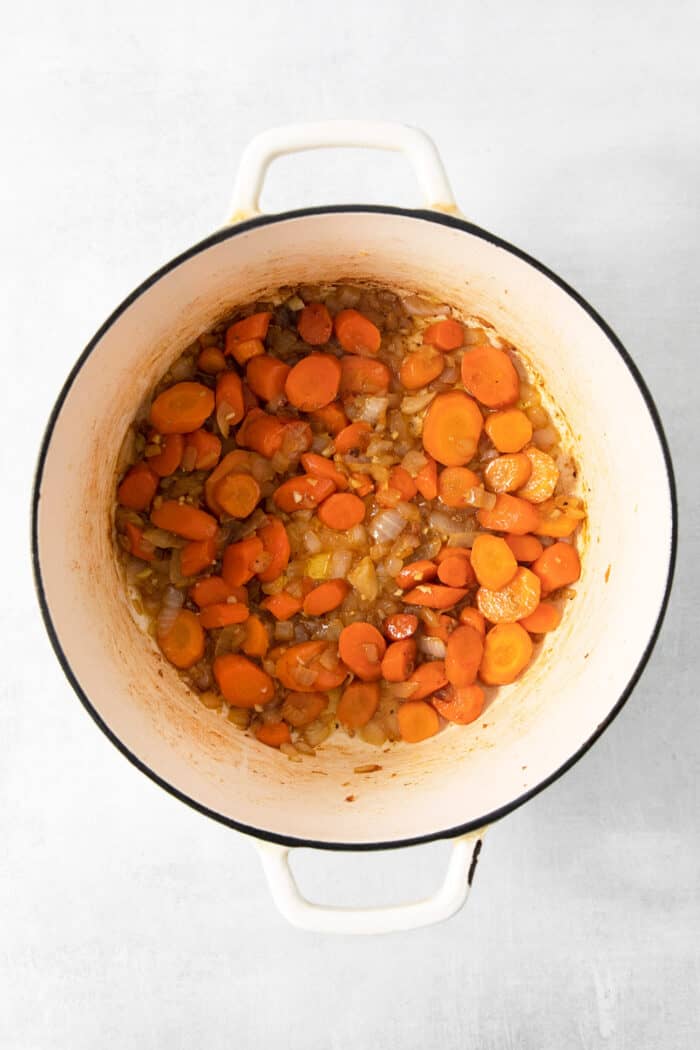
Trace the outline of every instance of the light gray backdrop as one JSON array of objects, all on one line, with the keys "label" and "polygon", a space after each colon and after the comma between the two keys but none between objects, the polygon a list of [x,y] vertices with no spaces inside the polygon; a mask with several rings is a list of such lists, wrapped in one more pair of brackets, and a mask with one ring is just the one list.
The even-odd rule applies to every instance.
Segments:
[{"label": "light gray backdrop", "polygon": [[[2,700],[0,720],[0,1047],[16,1050],[266,1047],[303,1048],[617,1048],[696,1047],[700,1028],[698,780],[698,315],[698,5],[694,3],[432,3],[331,2],[43,3],[9,6],[2,23],[2,385]],[[568,776],[489,833],[469,907],[444,927],[370,941],[309,936],[287,927],[271,906],[251,843],[177,803],[133,769],[98,732],[64,681],[39,622],[28,569],[26,503],[40,433],[62,380],[84,344],[110,311],[143,277],[223,220],[240,151],[254,132],[287,120],[356,116],[403,120],[431,131],[442,153],[464,213],[550,264],[595,304],[631,350],[657,399],[674,452],[681,487],[682,545],[673,601],[656,653],[633,699],[593,751]],[[342,201],[416,203],[413,179],[399,158],[351,152],[309,155],[277,164],[264,201],[269,209]],[[443,872],[446,848],[439,846],[384,857],[303,856],[298,865],[304,886],[325,900],[377,902],[429,891]]]}]

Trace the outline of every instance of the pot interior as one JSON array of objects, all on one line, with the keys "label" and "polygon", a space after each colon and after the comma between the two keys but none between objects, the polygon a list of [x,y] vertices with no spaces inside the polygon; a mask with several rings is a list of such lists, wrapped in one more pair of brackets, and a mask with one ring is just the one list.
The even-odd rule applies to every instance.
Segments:
[{"label": "pot interior", "polygon": [[[393,843],[479,823],[548,779],[591,738],[625,691],[655,630],[668,578],[672,520],[668,478],[660,440],[640,389],[610,338],[589,312],[545,273],[477,231],[427,215],[343,209],[288,217],[223,233],[170,265],[121,308],[100,334],[66,392],[54,423],[39,481],[38,556],[45,603],[66,665],[96,714],[127,751],[167,785],[217,815],[268,834],[329,844]],[[392,287],[426,292],[490,323],[528,359],[562,413],[580,469],[580,486],[590,514],[583,546],[583,574],[560,628],[545,640],[530,670],[512,687],[500,689],[476,724],[450,728],[427,742],[381,750],[336,733],[315,756],[297,763],[247,737],[193,697],[132,617],[112,539],[114,484],[119,449],[134,412],[171,361],[202,332],[235,307],[281,285],[346,279],[374,281]],[[355,774],[353,769],[369,762],[382,766],[373,774]]]}]

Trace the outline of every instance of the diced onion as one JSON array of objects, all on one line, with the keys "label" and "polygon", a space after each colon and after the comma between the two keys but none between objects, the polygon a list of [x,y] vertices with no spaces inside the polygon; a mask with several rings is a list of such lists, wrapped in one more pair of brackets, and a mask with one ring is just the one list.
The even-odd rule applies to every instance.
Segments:
[{"label": "diced onion", "polygon": [[352,552],[344,548],[339,548],[334,551],[332,555],[329,574],[331,578],[344,578],[346,577],[352,563]]},{"label": "diced onion", "polygon": [[185,446],[180,466],[181,471],[189,472],[195,469],[197,457],[197,450],[194,445],[189,444]]},{"label": "diced onion", "polygon": [[534,444],[541,450],[546,451],[550,449],[557,444],[558,436],[555,430],[551,427],[545,427],[534,431],[532,439]]},{"label": "diced onion", "polygon": [[304,535],[304,542],[307,550],[312,554],[318,553],[322,548],[322,544],[320,539],[316,533],[310,530]]},{"label": "diced onion", "polygon": [[427,457],[420,451],[416,449],[412,449],[404,455],[400,465],[414,478],[428,462]]},{"label": "diced onion", "polygon": [[428,406],[436,396],[436,391],[427,390],[420,393],[404,397],[401,402],[401,410],[404,414],[409,415],[417,414]]},{"label": "diced onion", "polygon": [[[312,668],[298,665],[293,672],[293,676],[298,685],[302,687],[308,687],[313,685],[316,681],[318,677],[318,671]],[[293,624],[288,624],[292,629],[292,637],[293,635]],[[282,624],[278,624],[276,629]]]},{"label": "diced onion", "polygon": [[418,686],[418,682],[408,682],[391,683],[387,685],[387,692],[393,696],[402,699],[407,699],[413,694]]},{"label": "diced onion", "polygon": [[359,413],[355,415],[355,418],[369,423],[376,423],[384,420],[388,405],[388,398],[379,396],[366,396],[361,403]]},{"label": "diced onion", "polygon": [[287,640],[288,641],[292,639],[294,635],[294,624],[290,621],[280,621],[275,624],[274,630],[275,638],[281,641]]},{"label": "diced onion", "polygon": [[168,586],[165,590],[163,597],[161,608],[158,614],[156,625],[156,633],[161,636],[166,636],[175,624],[178,614],[184,603],[184,593],[173,586]]},{"label": "diced onion", "polygon": [[348,575],[348,580],[364,601],[375,601],[378,595],[379,587],[376,572],[371,557],[364,557],[354,568]]},{"label": "diced onion", "polygon": [[216,412],[216,421],[219,429],[224,438],[228,438],[229,434],[230,425],[235,416],[235,410],[227,401],[222,400],[217,407]]},{"label": "diced onion", "polygon": [[450,307],[444,304],[437,305],[416,295],[410,295],[402,300],[402,305],[406,312],[411,316],[422,317],[445,316],[450,316]]},{"label": "diced onion", "polygon": [[406,526],[407,523],[405,517],[397,510],[393,508],[388,508],[377,513],[369,522],[369,531],[373,538],[378,542],[390,542],[396,539]]},{"label": "diced onion", "polygon": [[436,637],[423,636],[419,638],[418,645],[419,650],[427,655],[432,659],[444,659],[446,652],[446,647],[444,641]]}]

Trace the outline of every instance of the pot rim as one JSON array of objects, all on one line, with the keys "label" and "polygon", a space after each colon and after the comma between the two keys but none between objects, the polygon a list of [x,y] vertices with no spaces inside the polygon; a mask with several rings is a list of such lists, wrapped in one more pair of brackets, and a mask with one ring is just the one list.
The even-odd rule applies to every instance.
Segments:
[{"label": "pot rim", "polygon": [[[669,447],[655,402],[641,374],[629,353],[611,328],[587,301],[556,273],[527,253],[485,229],[463,219],[436,211],[379,205],[348,204],[313,207],[257,216],[216,231],[187,249],[156,270],[118,305],[88,343],[69,372],[50,414],[42,440],[34,476],[31,506],[31,552],[34,583],[44,625],[61,668],[84,707],[108,739],[132,764],[168,793],[199,812],[239,832],[284,846],[359,852],[399,848],[455,838],[495,822],[523,805],[557,780],[581,759],[617,716],[641,678],[658,638],[669,602],[677,553],[678,527],[677,491]],[[164,276],[186,261],[214,245],[259,227],[291,219],[355,212],[390,214],[448,226],[474,235],[508,252],[534,268],[552,281],[581,307],[604,333],[623,361],[642,396],[654,426],[664,459],[671,514],[671,536],[665,589],[654,626],[636,667],[625,688],[605,718],[577,751],[566,759],[553,773],[506,804],[476,819],[450,828],[400,840],[356,843],[324,841],[281,835],[234,820],[198,802],[164,779],[134,754],[106,724],[83,690],[63,649],[51,616],[43,582],[39,552],[38,513],[45,462],[57,420],[70,390],[80,370],[104,335],[132,303]]]}]

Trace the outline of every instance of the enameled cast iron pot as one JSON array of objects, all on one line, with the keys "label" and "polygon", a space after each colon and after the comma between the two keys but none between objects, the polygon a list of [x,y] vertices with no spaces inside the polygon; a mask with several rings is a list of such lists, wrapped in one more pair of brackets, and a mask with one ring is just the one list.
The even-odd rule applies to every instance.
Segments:
[{"label": "enameled cast iron pot", "polygon": [[[676,513],[672,469],[658,414],[636,367],[612,331],[587,303],[551,271],[516,248],[459,217],[441,162],[431,141],[420,132],[400,125],[343,122],[292,126],[267,132],[251,142],[242,159],[230,224],[162,267],[120,305],[84,350],[58,398],[42,445],[34,492],[33,555],[42,613],[60,663],[85,707],[112,742],[141,770],[185,803],[256,839],[276,902],[292,923],[320,930],[367,933],[425,925],[453,914],[465,899],[484,827],[536,794],[580,758],[615,716],[637,682],[657,636],[668,596],[675,552]],[[503,688],[477,724],[451,728],[420,745],[399,746],[378,757],[377,749],[335,733],[315,759],[296,763],[245,735],[197,702],[131,616],[113,540],[115,473],[120,446],[133,415],[168,365],[201,333],[236,307],[281,285],[364,279],[430,294],[489,321],[531,361],[563,415],[578,461],[589,520],[583,543],[583,574],[560,628],[547,638],[530,671],[515,686]],[[327,146],[362,146],[402,151],[412,163],[429,206],[420,210],[356,205],[314,208],[263,217],[257,211],[258,197],[267,166],[279,154]],[[442,890],[426,901],[384,909],[321,908],[300,897],[287,862],[291,846],[365,850],[409,845],[444,838],[455,844]],[[380,761],[382,769],[370,776],[352,773],[355,766]]]}]

